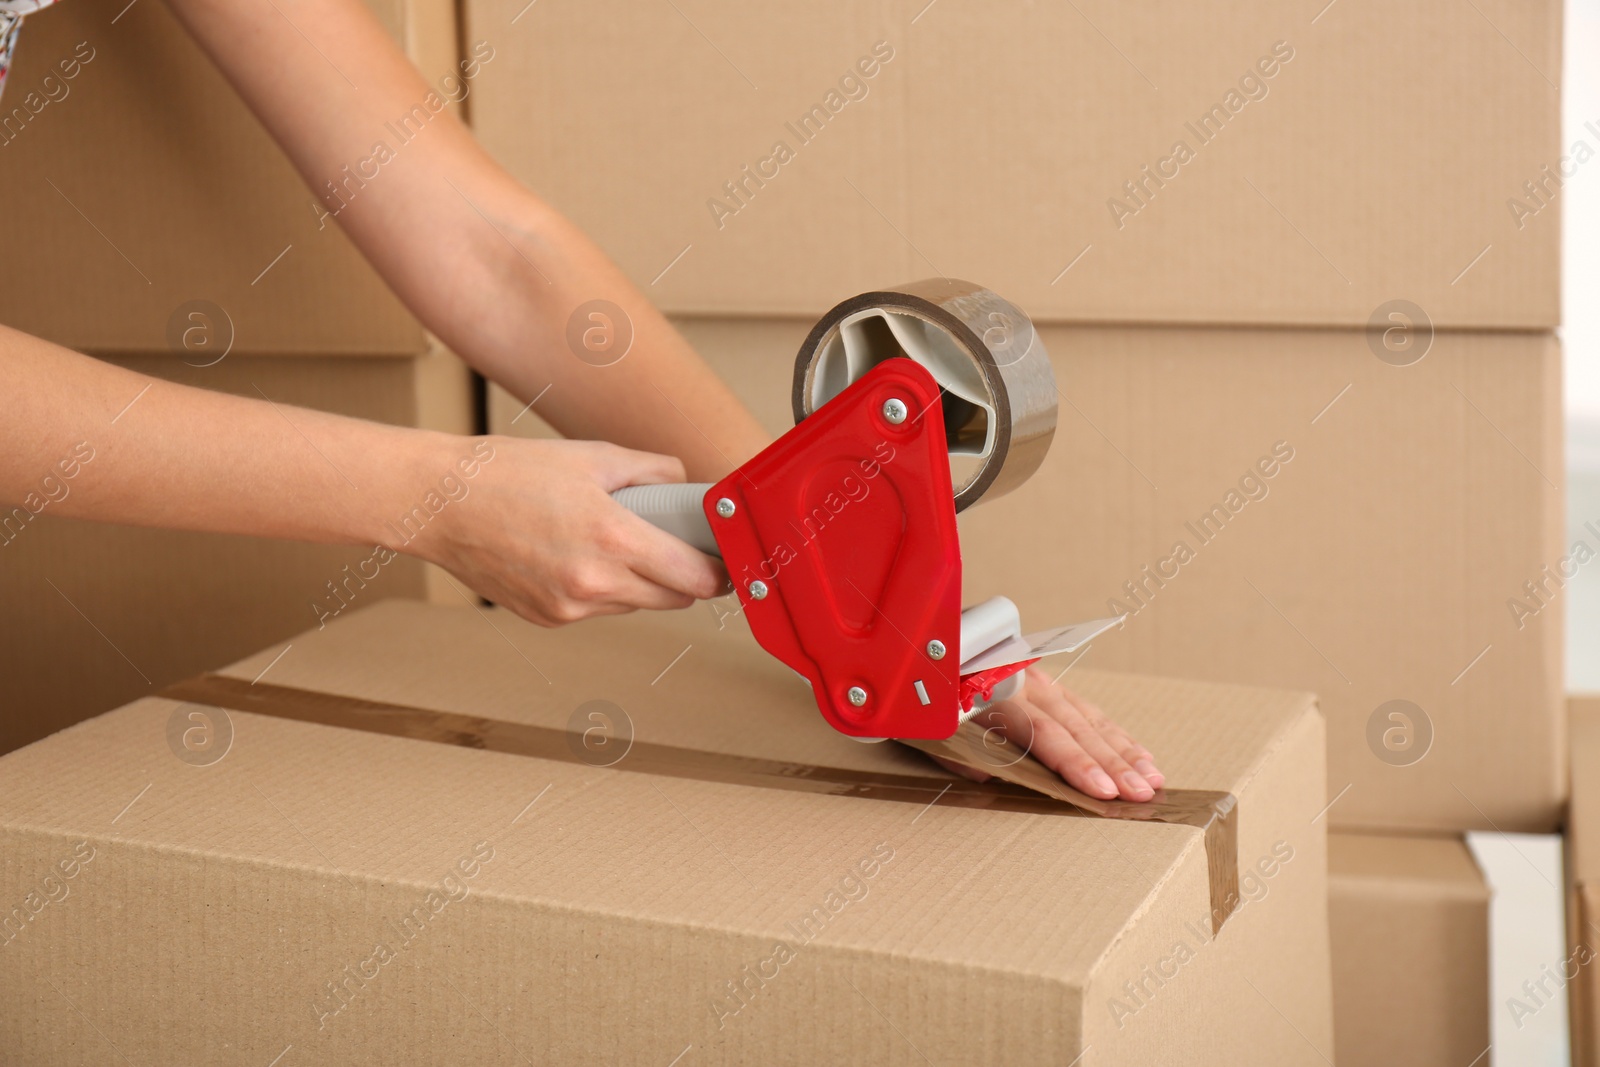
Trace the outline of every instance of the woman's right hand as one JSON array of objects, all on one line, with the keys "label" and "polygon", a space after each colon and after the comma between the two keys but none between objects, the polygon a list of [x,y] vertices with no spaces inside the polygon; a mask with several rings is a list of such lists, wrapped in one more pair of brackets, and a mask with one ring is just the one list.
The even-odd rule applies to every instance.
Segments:
[{"label": "woman's right hand", "polygon": [[[402,533],[390,520],[383,543],[444,567],[480,595],[539,625],[557,626],[592,616],[646,609],[676,609],[727,592],[727,577],[720,561],[659,530],[613,501],[609,493],[625,486],[685,481],[684,465],[676,458],[596,442],[496,437],[443,439],[431,467],[448,471],[467,491],[458,499],[452,499],[410,543],[395,545]],[[477,463],[460,466],[460,457],[470,457]]]}]

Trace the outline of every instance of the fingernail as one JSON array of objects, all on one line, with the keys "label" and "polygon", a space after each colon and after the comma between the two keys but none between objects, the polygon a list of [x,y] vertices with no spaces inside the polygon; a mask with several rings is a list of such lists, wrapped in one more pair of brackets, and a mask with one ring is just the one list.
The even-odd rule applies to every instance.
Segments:
[{"label": "fingernail", "polygon": [[1090,775],[1090,783],[1095,791],[1108,797],[1114,797],[1118,792],[1116,785],[1110,777],[1104,770],[1097,768]]},{"label": "fingernail", "polygon": [[1136,798],[1147,798],[1152,795],[1154,791],[1150,784],[1136,772],[1131,770],[1121,775],[1121,780],[1128,794]]},{"label": "fingernail", "polygon": [[1149,759],[1139,759],[1134,763],[1134,767],[1148,782],[1153,787],[1160,788],[1164,782],[1164,777]]}]

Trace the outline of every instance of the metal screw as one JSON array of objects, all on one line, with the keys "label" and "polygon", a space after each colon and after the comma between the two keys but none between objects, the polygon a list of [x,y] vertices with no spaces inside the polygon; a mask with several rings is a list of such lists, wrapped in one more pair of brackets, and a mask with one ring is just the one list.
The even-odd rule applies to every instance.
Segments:
[{"label": "metal screw", "polygon": [[768,586],[762,581],[756,580],[749,583],[748,590],[751,597],[758,600],[763,599],[768,595]]},{"label": "metal screw", "polygon": [[863,706],[867,700],[867,694],[865,690],[858,686],[853,686],[847,692],[847,697],[850,703],[857,707]]},{"label": "metal screw", "polygon": [[904,422],[908,414],[908,410],[904,402],[897,398],[892,398],[884,402],[882,409],[883,416],[891,424],[898,425]]},{"label": "metal screw", "polygon": [[719,516],[726,518],[730,518],[735,514],[736,508],[734,502],[730,499],[725,497],[719,499],[716,504],[716,510]]},{"label": "metal screw", "polygon": [[940,660],[946,655],[946,646],[940,641],[936,639],[928,641],[927,648],[927,653],[929,657],[935,660]]}]

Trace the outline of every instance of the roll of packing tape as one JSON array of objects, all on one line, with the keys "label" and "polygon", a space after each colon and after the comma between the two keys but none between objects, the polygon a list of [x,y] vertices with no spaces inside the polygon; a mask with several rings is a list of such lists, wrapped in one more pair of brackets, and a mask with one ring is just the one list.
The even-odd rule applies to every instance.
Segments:
[{"label": "roll of packing tape", "polygon": [[985,496],[999,496],[1024,482],[1043,463],[1056,427],[1058,396],[1050,360],[1029,318],[1015,306],[984,287],[953,279],[927,279],[891,290],[865,293],[837,305],[817,323],[800,349],[795,368],[791,405],[798,423],[877,364],[889,358],[912,358],[929,370],[940,385],[956,507],[959,512]]}]

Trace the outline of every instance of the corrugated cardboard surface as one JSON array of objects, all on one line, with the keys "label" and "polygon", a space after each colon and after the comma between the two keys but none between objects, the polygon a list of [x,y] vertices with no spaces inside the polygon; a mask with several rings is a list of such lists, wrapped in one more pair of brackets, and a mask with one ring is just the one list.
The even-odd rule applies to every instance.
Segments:
[{"label": "corrugated cardboard surface", "polygon": [[1336,1062],[1356,1067],[1401,1064],[1411,1067],[1461,1067],[1478,1061],[1490,1044],[1489,916],[1490,890],[1463,839],[1456,837],[1404,837],[1334,833],[1329,836],[1329,916],[1334,978]]},{"label": "corrugated cardboard surface", "polygon": [[[11,608],[0,617],[0,710],[0,751],[7,751],[155,690],[179,678],[227,663],[273,642],[283,641],[317,621],[313,602],[331,603],[325,582],[343,580],[345,565],[358,566],[371,555],[371,548],[306,544],[233,536],[167,531],[53,518],[47,510],[0,546],[0,600]],[[277,359],[231,356],[215,366],[197,370],[172,357],[130,357],[116,361],[138,372],[254,397],[257,388],[279,404],[312,407],[395,424],[415,424],[423,406],[440,423],[457,407],[437,384],[428,359]],[[404,556],[384,566],[359,595],[370,598],[424,594],[424,568]],[[92,461],[80,477],[95,477]]]},{"label": "corrugated cardboard surface", "polygon": [[[466,33],[505,44],[474,98],[473,122],[492,153],[595,236],[671,312],[816,315],[845,297],[914,276],[951,275],[984,282],[1042,320],[1365,325],[1377,307],[1398,297],[1418,303],[1439,326],[1550,327],[1558,322],[1559,185],[1583,169],[1559,133],[1560,4],[1555,1],[1391,4],[1362,0],[1288,8],[1262,0],[1186,5],[877,2],[782,7],[702,0],[645,8],[620,2],[525,9],[521,0],[468,0]],[[1172,163],[1178,141],[1193,158]],[[1523,183],[1546,183],[1536,199]]]},{"label": "corrugated cardboard surface", "polygon": [[[1306,695],[1085,672],[1078,683],[1159,749],[1173,786],[1232,790],[1239,798],[1243,904],[1213,940],[1205,935],[1209,891],[1198,829],[944,808],[723,785],[493,753],[233,713],[231,749],[208,767],[186,765],[165,740],[175,703],[148,698],[4,758],[0,777],[0,833],[11,862],[0,876],[6,908],[55,894],[2,948],[3,1038],[35,1064],[101,1063],[113,1045],[135,1060],[190,1061],[204,1048],[266,1063],[289,1048],[296,1063],[668,1062],[686,1052],[699,1062],[1068,1063],[1092,1045],[1087,1063],[1320,1063],[1332,1052],[1326,942],[1321,721]],[[710,750],[837,766],[935,773],[922,757],[893,745],[860,745],[828,730],[795,677],[710,610],[609,619],[546,632],[494,611],[388,602],[301,637],[275,665],[273,648],[227,672],[287,685],[558,727],[581,722],[586,701],[610,700],[617,734]],[[434,909],[400,928],[455,866],[493,849],[469,879],[457,874]],[[52,871],[82,842],[94,855],[69,881]],[[801,940],[787,926],[822,907],[820,934]],[[1145,983],[1137,1001],[1122,983]]]},{"label": "corrugated cardboard surface", "polygon": [[[1564,519],[1559,344],[1545,333],[1439,332],[1421,362],[1401,368],[1378,361],[1358,331],[1049,326],[1039,334],[1053,358],[1061,398],[1058,430],[1043,469],[1019,489],[961,514],[966,602],[1009,595],[1032,627],[1132,611],[1124,628],[1097,642],[1087,663],[1102,667],[1314,690],[1329,721],[1329,817],[1338,829],[1552,830],[1565,797],[1562,569],[1569,579],[1577,557],[1563,541]],[[775,434],[792,424],[789,403],[791,365],[809,324],[801,320],[683,319],[678,325]],[[543,433],[536,414],[500,393],[491,404],[491,426],[500,432]],[[1413,703],[1409,750],[1386,749],[1385,731],[1406,728],[1378,710],[1394,699]],[[1223,528],[1196,529],[1213,507],[1225,507]],[[1284,445],[1294,453],[1286,464],[1272,457]],[[1180,540],[1193,558],[1173,563]],[[1524,583],[1544,584],[1536,599]]]},{"label": "corrugated cardboard surface", "polygon": [[1600,983],[1594,971],[1600,956],[1600,694],[1574,696],[1569,703],[1572,788],[1564,843],[1567,884],[1567,924],[1570,953],[1565,968],[1575,971],[1568,984],[1569,1019],[1573,1067],[1591,1067],[1600,1062]]},{"label": "corrugated cardboard surface", "polygon": [[[0,322],[70,347],[105,353],[166,352],[169,320],[184,304],[203,299],[221,308],[232,324],[235,352],[259,355],[415,355],[425,348],[424,332],[333,223],[319,227],[310,192],[268,134],[163,4],[125,4],[125,0],[74,0],[29,17],[8,82],[3,115],[11,115],[29,97],[49,100],[0,137],[0,192],[8,206],[6,227],[17,253],[0,261]],[[453,5],[447,0],[375,0],[372,6],[432,84],[456,67]],[[71,80],[62,81],[56,66],[83,42],[92,57]]]}]

